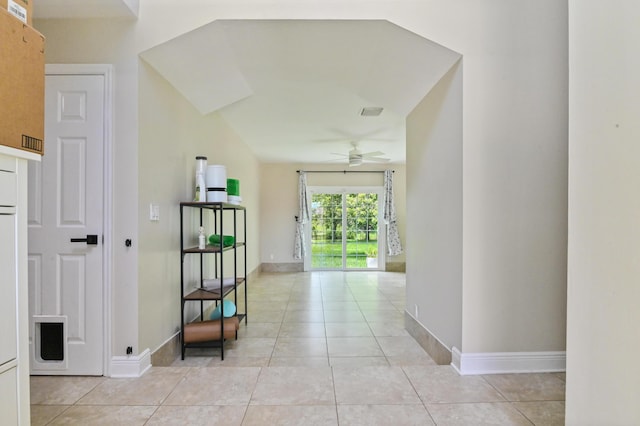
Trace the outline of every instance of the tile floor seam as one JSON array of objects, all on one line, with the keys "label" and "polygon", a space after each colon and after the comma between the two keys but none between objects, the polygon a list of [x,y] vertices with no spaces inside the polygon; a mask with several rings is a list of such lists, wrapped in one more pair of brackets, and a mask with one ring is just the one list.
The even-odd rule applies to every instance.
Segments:
[{"label": "tile floor seam", "polygon": [[405,367],[400,367],[403,373],[407,379],[414,391],[418,397],[422,406],[423,406],[429,417],[433,423],[433,424],[437,426],[437,423],[433,417],[432,413],[429,410],[426,403],[423,399],[418,391],[415,386],[413,382],[408,375],[405,369]]},{"label": "tile floor seam", "polygon": [[[329,353],[329,345],[327,329],[326,323],[327,325],[326,316],[324,315],[325,309],[325,302],[324,297],[320,297],[320,306],[322,310],[323,314],[324,337],[325,341],[326,354],[327,358],[327,362],[332,372],[332,381],[334,393],[334,401],[337,402],[335,392],[335,382],[333,373],[333,369],[331,363],[331,359]],[[336,409],[336,416],[337,414],[337,407]]]},{"label": "tile floor seam", "polygon": [[268,366],[270,366],[275,354],[275,350],[277,345],[284,322],[284,317],[283,315],[283,319],[280,323],[280,325],[278,329],[278,333],[276,336],[274,344],[269,356]]},{"label": "tile floor seam", "polygon": [[513,403],[515,402],[509,402],[509,403],[512,407],[514,409],[518,412],[534,426],[536,426],[535,422],[531,419],[522,411]]},{"label": "tile floor seam", "polygon": [[334,368],[332,367],[330,362],[329,362],[331,373],[333,391],[334,403],[336,418],[337,425],[340,426],[340,419],[338,407],[337,392],[336,393],[335,379]]},{"label": "tile floor seam", "polygon": [[48,422],[45,425],[45,426],[50,424],[56,420],[59,417],[67,411],[72,407],[74,406],[72,405],[68,405],[65,409],[52,419]]},{"label": "tile floor seam", "polygon": [[164,404],[169,397],[176,389],[179,385],[186,377],[188,375],[192,368],[191,367],[187,367],[185,372],[184,372],[179,380],[177,380],[173,387],[164,397],[164,398],[160,401],[159,406],[165,405]]},{"label": "tile floor seam", "polygon": [[477,376],[479,377],[487,384],[497,392],[504,400],[505,401],[509,402],[513,402],[496,386],[488,380],[486,379],[485,375],[481,375]]},{"label": "tile floor seam", "polygon": [[255,382],[247,403],[245,409],[243,416],[243,418],[240,424],[244,424],[247,414],[251,405],[251,402],[253,398],[253,396],[256,390],[259,379],[263,372],[264,368],[265,367],[260,367],[260,370],[256,378]]},{"label": "tile floor seam", "polygon": [[153,417],[158,411],[160,409],[161,405],[160,405],[158,406],[157,406],[153,413],[149,416],[143,424],[143,426],[146,426]]}]

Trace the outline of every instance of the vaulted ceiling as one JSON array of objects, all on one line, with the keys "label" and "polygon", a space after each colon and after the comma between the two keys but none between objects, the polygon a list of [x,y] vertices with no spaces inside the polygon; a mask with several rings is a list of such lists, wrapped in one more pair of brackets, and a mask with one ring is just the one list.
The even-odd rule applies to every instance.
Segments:
[{"label": "vaulted ceiling", "polygon": [[139,4],[139,0],[36,0],[34,6],[34,16],[36,19],[89,18],[118,18],[133,19],[137,18]]},{"label": "vaulted ceiling", "polygon": [[[394,163],[403,163],[405,159],[405,118],[461,56],[457,53],[387,21],[331,20],[218,20],[193,30],[141,53],[141,57],[174,86],[203,115],[218,112],[250,147],[261,161],[313,163],[319,162],[346,161],[340,154],[347,154],[355,141],[362,152],[380,151]],[[131,13],[131,1],[115,0],[89,0],[98,9],[121,9],[125,16]],[[369,107],[379,107],[383,109],[379,116],[362,116],[361,110]],[[64,3],[70,0],[39,0],[38,6],[44,8],[42,4]]]}]

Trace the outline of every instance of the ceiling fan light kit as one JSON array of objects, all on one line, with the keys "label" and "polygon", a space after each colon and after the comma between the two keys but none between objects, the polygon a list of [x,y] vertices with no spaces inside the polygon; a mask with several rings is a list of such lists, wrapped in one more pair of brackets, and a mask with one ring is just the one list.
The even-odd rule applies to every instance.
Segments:
[{"label": "ceiling fan light kit", "polygon": [[347,157],[349,166],[352,167],[361,165],[366,162],[371,162],[380,163],[389,162],[390,159],[381,157],[385,153],[378,151],[363,153],[359,150],[356,142],[352,142],[353,149],[351,149],[345,157]]},{"label": "ceiling fan light kit", "polygon": [[361,165],[363,162],[363,158],[361,154],[350,154],[349,157],[349,165],[350,167],[357,166]]}]

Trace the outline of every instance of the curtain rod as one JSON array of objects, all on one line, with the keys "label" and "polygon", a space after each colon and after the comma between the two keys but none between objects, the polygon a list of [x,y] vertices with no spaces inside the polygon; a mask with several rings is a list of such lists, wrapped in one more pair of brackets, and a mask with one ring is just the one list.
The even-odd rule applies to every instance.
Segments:
[{"label": "curtain rod", "polygon": [[[325,170],[296,170],[296,173],[304,172],[307,173],[345,173],[343,174],[350,173],[383,173],[386,171],[382,170],[374,170],[370,171],[358,170],[333,170],[329,171]],[[392,170],[392,174],[396,171]]]}]

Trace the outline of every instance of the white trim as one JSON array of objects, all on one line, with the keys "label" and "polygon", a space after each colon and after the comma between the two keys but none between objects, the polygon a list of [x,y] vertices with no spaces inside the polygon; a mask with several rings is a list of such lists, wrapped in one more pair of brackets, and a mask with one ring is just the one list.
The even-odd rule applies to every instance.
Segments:
[{"label": "white trim", "polygon": [[8,155],[22,159],[31,160],[41,162],[42,155],[37,153],[11,147],[4,145],[0,145],[0,154],[4,155]]},{"label": "white trim", "polygon": [[452,365],[460,375],[500,374],[513,373],[532,373],[555,372],[562,372],[566,371],[566,351],[532,352],[508,352],[486,353],[461,353],[455,346],[452,350]]},{"label": "white trim", "polygon": [[133,355],[129,356],[114,356],[111,360],[111,366],[110,370],[112,378],[132,378],[141,377],[147,370],[151,368],[151,354],[149,349],[147,348],[140,354],[136,356]]},{"label": "white trim", "polygon": [[113,262],[112,258],[113,250],[113,131],[113,99],[114,95],[113,78],[113,66],[109,64],[45,64],[45,75],[99,75],[104,76],[104,117],[103,180],[103,204],[104,208],[103,227],[103,337],[103,376],[110,376],[111,370],[112,340],[111,336],[112,328],[112,278]]}]

